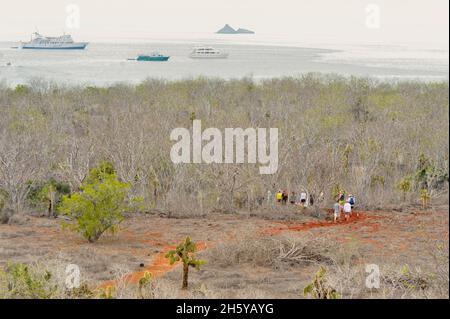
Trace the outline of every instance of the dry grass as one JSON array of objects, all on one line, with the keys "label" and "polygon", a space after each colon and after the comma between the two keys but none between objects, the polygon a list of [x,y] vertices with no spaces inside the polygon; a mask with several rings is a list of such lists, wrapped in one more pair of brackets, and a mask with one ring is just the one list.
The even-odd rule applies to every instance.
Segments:
[{"label": "dry grass", "polygon": [[[300,270],[306,274],[303,280],[294,281],[291,286],[284,287],[300,299],[302,289],[314,275],[319,266],[327,267],[327,282],[344,298],[448,298],[448,266],[441,263],[430,265],[436,272],[425,271],[418,267],[402,266],[390,264],[381,266],[381,289],[369,289],[364,286],[366,275],[363,265],[358,263],[360,256],[356,257],[355,252],[349,254],[348,250],[320,239],[310,238],[293,238],[288,236],[253,238],[246,236],[244,240],[222,244],[203,254],[214,269],[221,269],[220,278],[208,279],[208,276],[192,274],[190,289],[186,291],[180,290],[179,269],[173,271],[165,277],[153,279],[149,284],[141,288],[125,279],[130,270],[116,267],[112,277],[117,278],[115,287],[109,296],[104,290],[98,289],[89,282],[83,281],[81,289],[75,290],[67,289],[65,285],[65,268],[68,261],[63,257],[43,262],[35,262],[28,266],[34,278],[42,278],[47,271],[52,273],[51,280],[40,288],[51,298],[104,298],[109,297],[122,299],[135,298],[153,299],[180,298],[271,298],[278,297],[272,292],[261,288],[265,284],[271,285],[273,282],[270,277],[281,270],[288,273]],[[36,298],[36,294],[31,294],[21,283],[13,293],[7,290],[10,284],[3,273],[0,277],[0,298]],[[260,278],[252,281],[246,274],[248,267],[255,269],[267,269]],[[229,278],[240,278],[236,287]],[[236,277],[235,269],[241,269],[241,273]],[[448,251],[446,256],[439,256],[448,259]],[[256,285],[262,285],[259,289]]]},{"label": "dry grass", "polygon": [[[303,298],[303,287],[310,283],[321,265],[327,269],[327,283],[344,298],[448,298],[449,267],[448,240],[448,208],[430,212],[390,212],[364,213],[365,218],[335,225],[324,223],[314,223],[314,228],[297,228],[299,221],[274,221],[252,217],[245,218],[241,215],[221,215],[221,220],[160,218],[147,216],[140,216],[125,224],[126,228],[117,238],[107,238],[94,245],[85,244],[75,236],[69,238],[73,246],[59,254],[48,254],[53,246],[63,244],[68,238],[49,227],[47,220],[33,218],[33,224],[26,226],[3,225],[0,239],[3,245],[2,258],[26,262],[40,277],[47,269],[53,274],[51,283],[59,288],[50,298],[104,298],[108,295],[96,289],[105,281],[116,280],[116,287],[110,296],[117,298]],[[188,291],[181,291],[181,269],[177,267],[155,278],[142,289],[129,281],[126,273],[141,271],[152,265],[153,257],[176,238],[180,238],[195,231],[200,234],[195,241],[212,243],[198,256],[209,261],[200,271],[191,270]],[[74,292],[64,287],[65,268],[68,263],[80,264],[83,286]],[[367,275],[365,266],[372,263],[380,265],[381,285],[379,289],[368,289],[365,284]],[[7,292],[4,277],[0,284],[0,298],[30,297],[25,290],[14,296]],[[29,250],[30,238],[40,243]],[[275,229],[282,230],[269,236],[265,230]],[[42,257],[39,262],[33,261],[33,252]],[[145,268],[138,267],[141,261],[145,262]],[[63,236],[65,241],[60,242],[59,236]],[[116,254],[124,255],[117,260]],[[139,258],[130,262],[131,257]]]},{"label": "dry grass", "polygon": [[324,239],[310,237],[306,239],[299,239],[286,236],[270,237],[259,237],[249,234],[235,241],[221,244],[211,250],[206,254],[205,258],[222,267],[229,267],[245,263],[256,266],[269,267],[276,269],[282,268],[287,266],[292,267],[297,265],[314,264],[330,264],[333,262],[332,258],[333,250],[337,249],[337,245]]}]

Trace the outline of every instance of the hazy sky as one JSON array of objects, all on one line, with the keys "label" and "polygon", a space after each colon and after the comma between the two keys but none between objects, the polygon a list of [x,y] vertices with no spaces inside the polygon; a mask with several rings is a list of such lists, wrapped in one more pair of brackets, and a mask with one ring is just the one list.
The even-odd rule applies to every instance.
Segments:
[{"label": "hazy sky", "polygon": [[[198,33],[212,33],[227,23],[235,27],[242,27],[254,30],[260,35],[269,35],[287,38],[293,41],[344,42],[377,42],[384,43],[411,42],[432,42],[442,45],[448,46],[449,27],[449,0],[443,0],[38,0],[0,0],[0,41],[13,41],[26,40],[36,27],[44,34],[56,35],[65,31],[74,35],[75,39],[88,41],[154,37],[166,36],[171,37],[189,36]],[[67,4],[77,4],[80,10],[80,29],[72,29],[66,25],[67,14],[66,9]],[[366,22],[368,15],[366,8],[368,4],[377,4],[380,10],[379,28],[368,28]]]}]

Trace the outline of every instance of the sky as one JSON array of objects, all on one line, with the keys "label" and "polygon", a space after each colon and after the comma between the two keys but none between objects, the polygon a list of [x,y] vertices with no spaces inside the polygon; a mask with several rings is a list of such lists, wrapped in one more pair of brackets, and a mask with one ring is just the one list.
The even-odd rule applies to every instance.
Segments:
[{"label": "sky", "polygon": [[398,43],[434,43],[448,48],[449,28],[449,0],[270,0],[66,0],[0,0],[0,41],[17,41],[29,39],[31,33],[37,29],[45,35],[58,35],[64,32],[72,34],[77,41],[131,41],[149,38],[187,38],[201,34],[212,34],[227,23],[236,28],[241,27],[254,30],[257,36],[278,37],[296,42],[328,42],[393,44]]}]

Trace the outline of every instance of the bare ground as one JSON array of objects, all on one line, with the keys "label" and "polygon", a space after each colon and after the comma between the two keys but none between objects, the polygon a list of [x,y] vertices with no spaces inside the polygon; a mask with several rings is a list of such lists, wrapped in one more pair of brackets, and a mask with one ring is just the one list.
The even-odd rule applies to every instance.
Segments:
[{"label": "bare ground", "polygon": [[[375,297],[448,297],[448,252],[445,266],[436,252],[443,242],[448,250],[449,218],[449,206],[441,206],[425,211],[410,209],[404,212],[385,211],[361,212],[348,222],[333,223],[323,218],[315,218],[300,212],[285,212],[272,219],[269,214],[213,214],[205,217],[183,218],[169,218],[155,214],[141,214],[130,217],[121,226],[121,231],[116,235],[103,236],[95,245],[88,243],[76,234],[61,229],[60,220],[32,217],[23,225],[0,225],[0,265],[4,266],[8,262],[26,262],[58,260],[61,265],[71,263],[79,265],[84,280],[95,286],[117,285],[121,278],[132,284],[136,283],[146,270],[153,273],[158,290],[157,297],[186,297],[186,293],[181,294],[178,288],[180,281],[180,268],[176,265],[170,266],[163,255],[186,236],[191,236],[199,245],[199,255],[209,262],[201,271],[190,271],[191,290],[188,297],[246,298],[250,297],[303,298],[303,287],[310,282],[319,266],[323,265],[329,269],[329,282],[346,297],[360,298]],[[388,286],[392,288],[394,281],[403,283],[400,272],[406,265],[416,277],[435,272],[437,268],[444,268],[443,288],[426,293],[419,289],[412,294],[398,289],[394,292],[382,288]],[[368,263],[379,265],[382,277],[382,287],[377,290],[368,290],[365,286],[365,267]],[[288,255],[291,243],[301,253]],[[298,242],[303,242],[304,248],[298,249]]]}]

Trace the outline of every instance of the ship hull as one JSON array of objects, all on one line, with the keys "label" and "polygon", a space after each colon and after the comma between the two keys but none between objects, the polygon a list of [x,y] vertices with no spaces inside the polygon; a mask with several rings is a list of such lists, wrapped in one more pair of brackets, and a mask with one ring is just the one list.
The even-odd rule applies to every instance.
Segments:
[{"label": "ship hull", "polygon": [[24,44],[20,47],[23,49],[43,50],[84,50],[88,44],[89,43],[78,43],[74,44],[57,46],[38,46],[30,44]]},{"label": "ship hull", "polygon": [[193,59],[224,59],[228,58],[228,54],[226,53],[221,53],[223,54],[213,55],[192,55],[192,53],[189,57]]},{"label": "ship hull", "polygon": [[167,61],[169,60],[169,56],[163,56],[159,57],[159,56],[157,57],[140,57],[136,58],[136,61],[147,61],[160,62]]}]

